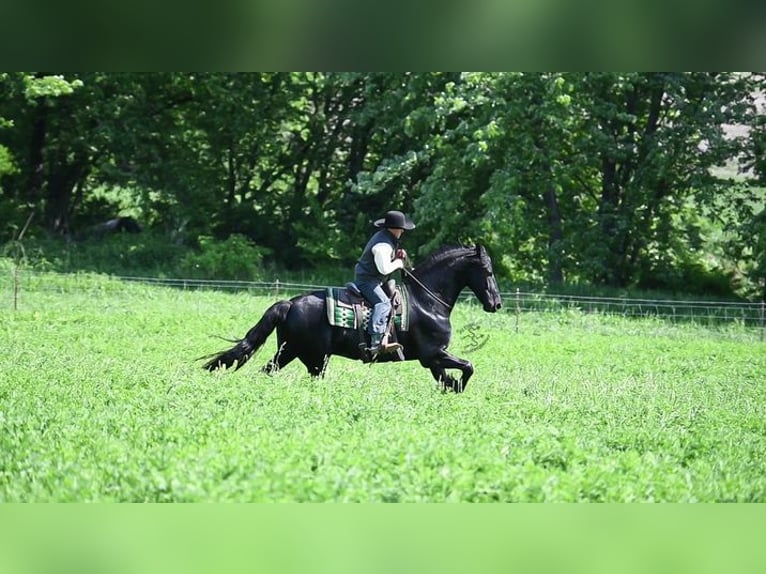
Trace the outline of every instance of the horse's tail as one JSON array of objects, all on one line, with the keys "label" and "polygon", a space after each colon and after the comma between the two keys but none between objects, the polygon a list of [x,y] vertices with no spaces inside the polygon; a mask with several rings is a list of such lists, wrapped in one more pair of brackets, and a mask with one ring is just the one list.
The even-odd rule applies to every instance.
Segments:
[{"label": "horse's tail", "polygon": [[249,330],[244,338],[236,342],[235,346],[216,355],[204,365],[205,369],[212,371],[224,367],[229,368],[236,363],[236,370],[242,367],[265,342],[277,326],[284,321],[291,307],[291,302],[285,300],[273,304],[264,314],[257,324]]}]

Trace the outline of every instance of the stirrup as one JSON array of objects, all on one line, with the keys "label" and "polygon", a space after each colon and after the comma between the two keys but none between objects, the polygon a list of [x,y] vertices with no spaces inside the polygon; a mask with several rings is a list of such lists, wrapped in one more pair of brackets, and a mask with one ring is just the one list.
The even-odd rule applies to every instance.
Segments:
[{"label": "stirrup", "polygon": [[383,353],[385,354],[399,351],[404,348],[399,342],[388,343],[389,335],[387,332],[381,339],[379,345],[370,348],[370,352],[374,354]]},{"label": "stirrup", "polygon": [[375,352],[387,354],[387,353],[391,353],[399,351],[403,349],[403,346],[399,343],[386,343],[380,345],[379,349]]}]

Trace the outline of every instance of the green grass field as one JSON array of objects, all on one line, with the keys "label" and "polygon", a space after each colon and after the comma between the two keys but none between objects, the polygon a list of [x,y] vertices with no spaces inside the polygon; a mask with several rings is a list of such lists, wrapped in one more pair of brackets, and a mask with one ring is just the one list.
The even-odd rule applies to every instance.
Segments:
[{"label": "green grass field", "polygon": [[[463,395],[439,393],[429,372],[416,363],[368,365],[334,357],[324,379],[312,380],[297,361],[272,378],[258,371],[277,346],[273,340],[241,371],[209,374],[194,359],[229,346],[215,336],[240,337],[275,298],[210,291],[187,291],[125,283],[98,276],[44,276],[25,279],[16,312],[8,272],[0,281],[0,501],[749,501],[766,502],[766,347],[758,331],[735,325],[718,329],[572,312],[522,315],[518,334],[513,313],[486,314],[476,305],[461,304],[453,314],[453,352],[474,362],[477,372]],[[476,338],[487,343],[475,350]]]}]

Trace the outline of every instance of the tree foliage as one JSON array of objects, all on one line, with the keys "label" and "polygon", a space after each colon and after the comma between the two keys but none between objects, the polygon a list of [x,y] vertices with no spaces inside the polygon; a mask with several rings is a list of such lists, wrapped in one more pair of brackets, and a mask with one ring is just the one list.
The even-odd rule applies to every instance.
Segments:
[{"label": "tree foliage", "polygon": [[370,222],[392,207],[409,211],[419,226],[406,240],[422,253],[443,242],[482,241],[494,253],[500,272],[517,281],[666,287],[685,282],[691,269],[728,271],[753,285],[763,277],[763,189],[766,122],[757,104],[765,82],[761,74],[722,73],[305,73],[0,73],[0,234],[7,236],[33,212],[38,231],[71,236],[128,205],[145,225],[163,231],[168,237],[200,248],[200,238],[246,237],[280,264],[293,267],[322,264],[351,265],[370,230]]}]

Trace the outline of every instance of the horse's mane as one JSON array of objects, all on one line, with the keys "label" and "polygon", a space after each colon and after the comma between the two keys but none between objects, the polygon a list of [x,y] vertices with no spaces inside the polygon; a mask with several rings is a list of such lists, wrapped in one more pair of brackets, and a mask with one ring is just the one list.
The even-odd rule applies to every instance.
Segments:
[{"label": "horse's mane", "polygon": [[428,273],[434,267],[442,264],[447,260],[452,260],[459,256],[464,256],[467,252],[471,252],[476,248],[460,245],[445,245],[428,255],[425,260],[417,264],[413,270],[416,275],[420,275],[424,273]]}]

